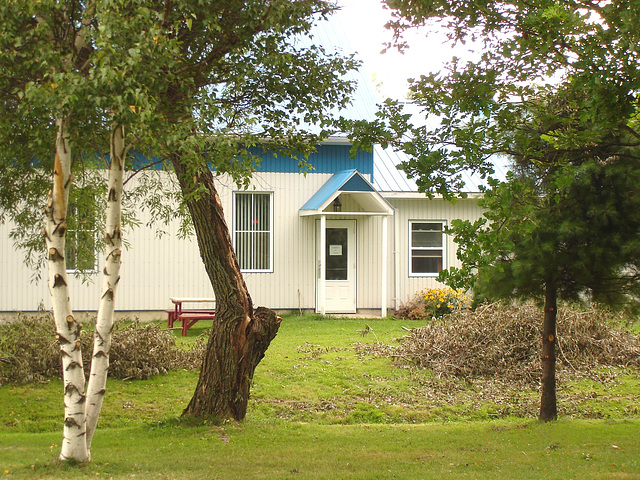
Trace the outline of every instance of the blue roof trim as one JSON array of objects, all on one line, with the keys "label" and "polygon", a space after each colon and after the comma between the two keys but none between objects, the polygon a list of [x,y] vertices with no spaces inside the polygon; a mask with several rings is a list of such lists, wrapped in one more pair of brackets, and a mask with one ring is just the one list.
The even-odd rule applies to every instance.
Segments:
[{"label": "blue roof trim", "polygon": [[131,163],[131,167],[136,170],[144,168],[155,170],[161,170],[163,167],[163,163],[161,158],[155,155],[149,156],[143,153],[136,150],[137,151],[130,152],[129,157]]},{"label": "blue roof trim", "polygon": [[[341,188],[356,175],[360,177],[363,180],[356,168],[335,173],[299,210],[317,210],[336,192],[343,189]],[[374,190],[370,189],[368,190],[372,191]]]},{"label": "blue roof trim", "polygon": [[257,171],[262,172],[293,173],[305,172],[316,173],[334,173],[343,171],[349,169],[357,170],[363,174],[373,176],[374,170],[373,163],[373,152],[369,152],[360,150],[356,153],[355,158],[351,158],[350,153],[351,145],[324,145],[322,144],[317,146],[317,151],[311,154],[306,161],[312,168],[300,168],[298,161],[287,156],[282,156],[274,157],[273,152],[264,152],[258,147],[251,148],[249,152],[261,158],[261,162],[257,167]]},{"label": "blue roof trim", "polygon": [[[310,154],[306,162],[310,167],[301,166],[298,160],[287,156],[274,156],[273,152],[264,151],[259,147],[253,147],[249,149],[250,153],[261,158],[260,163],[256,167],[257,172],[295,173],[305,172],[310,173],[335,173],[350,169],[356,170],[373,178],[374,172],[374,163],[373,152],[360,150],[351,158],[350,145],[321,144],[317,146],[317,151]],[[162,158],[137,151],[132,151],[127,158],[127,167],[135,169],[148,168],[159,170],[163,168]],[[97,156],[101,162],[101,157]]]}]

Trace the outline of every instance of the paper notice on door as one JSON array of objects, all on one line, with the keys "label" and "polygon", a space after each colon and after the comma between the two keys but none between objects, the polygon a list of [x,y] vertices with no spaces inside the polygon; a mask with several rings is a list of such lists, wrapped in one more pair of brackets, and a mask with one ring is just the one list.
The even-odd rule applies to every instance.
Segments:
[{"label": "paper notice on door", "polygon": [[342,256],[342,245],[330,245],[329,248],[329,255],[332,256]]}]

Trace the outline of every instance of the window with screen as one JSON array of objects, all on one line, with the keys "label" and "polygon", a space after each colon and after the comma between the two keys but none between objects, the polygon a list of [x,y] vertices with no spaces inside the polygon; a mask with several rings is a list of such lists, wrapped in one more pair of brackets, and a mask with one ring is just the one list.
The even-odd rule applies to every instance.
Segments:
[{"label": "window with screen", "polygon": [[267,272],[272,271],[272,193],[236,192],[235,197],[234,220],[234,248],[242,271],[249,272]]}]

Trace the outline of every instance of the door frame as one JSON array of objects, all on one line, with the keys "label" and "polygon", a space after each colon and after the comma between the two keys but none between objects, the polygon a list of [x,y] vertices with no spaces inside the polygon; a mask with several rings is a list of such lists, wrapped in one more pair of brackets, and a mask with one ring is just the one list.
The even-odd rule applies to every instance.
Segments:
[{"label": "door frame", "polygon": [[[330,313],[356,313],[357,301],[357,221],[353,219],[328,220],[323,214],[316,222],[315,230],[316,234],[316,246],[315,250],[316,272],[316,312],[321,314]],[[331,308],[327,301],[326,258],[326,228],[347,228],[348,282],[350,282],[350,288],[353,298],[352,307],[346,308]]]}]

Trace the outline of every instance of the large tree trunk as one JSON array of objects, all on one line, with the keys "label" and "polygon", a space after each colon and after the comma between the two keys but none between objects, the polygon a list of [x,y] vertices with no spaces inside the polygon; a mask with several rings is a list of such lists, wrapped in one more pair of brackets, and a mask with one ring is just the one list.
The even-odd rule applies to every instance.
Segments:
[{"label": "large tree trunk", "polygon": [[72,179],[71,170],[71,153],[66,129],[68,125],[62,120],[58,120],[55,157],[51,195],[45,211],[46,217],[46,225],[44,231],[48,250],[49,282],[57,338],[61,348],[64,389],[64,417],[63,438],[60,456],[61,460],[72,459],[81,462],[88,460],[85,438],[86,431],[85,412],[85,382],[79,335],[81,327],[75,319],[71,307],[66,270],[65,251],[65,236],[69,191]]},{"label": "large tree trunk", "polygon": [[121,214],[124,170],[124,163],[126,152],[123,126],[115,126],[112,132],[110,146],[110,158],[107,201],[105,216],[105,230],[104,237],[105,241],[103,278],[101,292],[101,296],[95,329],[93,353],[87,392],[86,422],[86,443],[89,456],[93,436],[97,425],[105,393],[109,362],[109,358],[114,320],[115,299],[120,276],[121,254],[122,245]]},{"label": "large tree trunk", "polygon": [[555,284],[552,280],[548,280],[545,286],[545,298],[542,349],[542,368],[541,391],[541,400],[539,416],[539,420],[546,421],[557,420],[556,383],[556,377],[555,373],[556,363],[555,347],[556,341],[557,296]]},{"label": "large tree trunk", "polygon": [[[178,153],[171,158],[192,218],[201,256],[216,297],[216,314],[195,393],[182,415],[204,416],[240,420],[246,415],[250,386],[255,369],[277,332],[281,319],[271,310],[261,307],[254,312],[252,302],[238,264],[224,216],[222,206],[214,184],[213,173],[205,167],[190,170]],[[194,189],[203,187],[207,190],[194,194]]]}]

